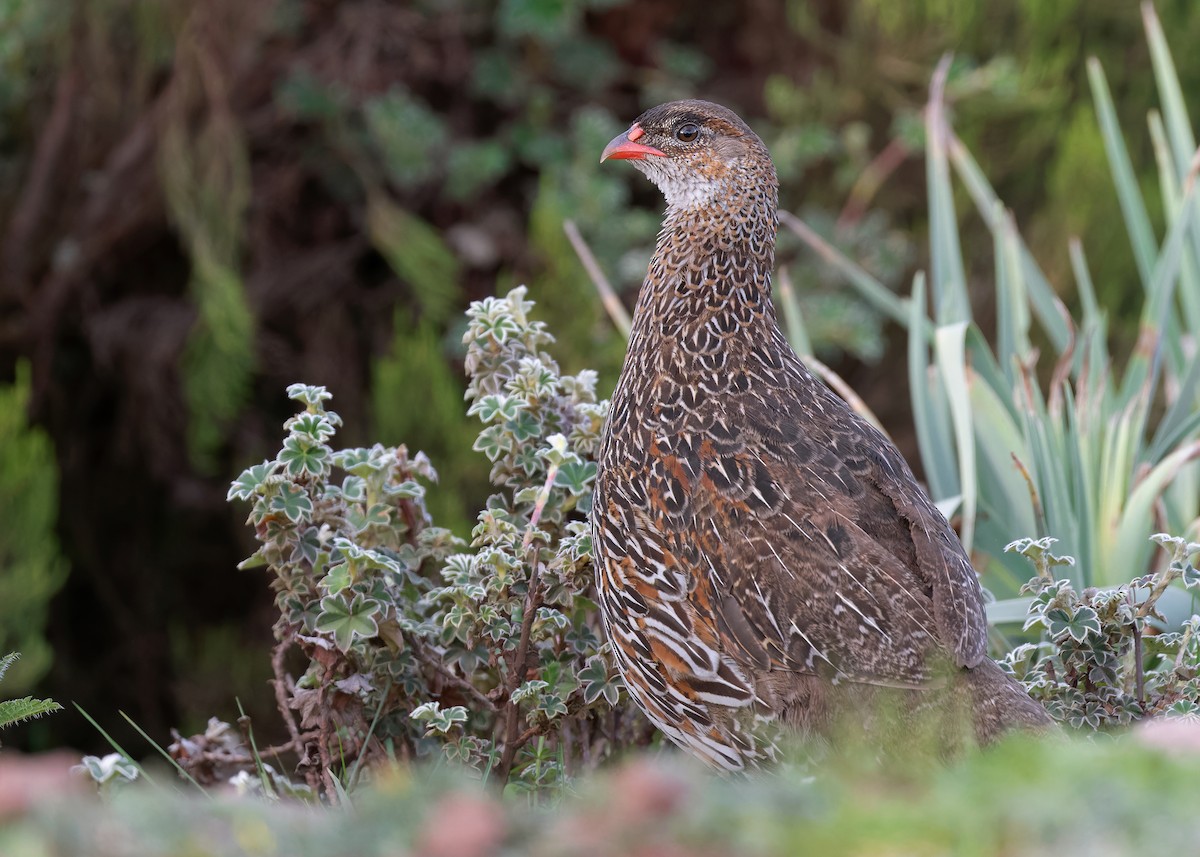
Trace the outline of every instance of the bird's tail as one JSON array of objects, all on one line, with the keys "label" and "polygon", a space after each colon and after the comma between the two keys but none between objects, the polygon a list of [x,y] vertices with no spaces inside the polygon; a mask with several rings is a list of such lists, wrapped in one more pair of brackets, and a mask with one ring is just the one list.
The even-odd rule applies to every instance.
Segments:
[{"label": "bird's tail", "polygon": [[977,742],[982,745],[989,744],[1012,730],[1044,731],[1054,728],[1055,722],[1043,706],[1031,698],[1020,684],[1003,670],[990,658],[984,657],[978,665],[966,672],[966,689],[970,697],[969,704]]}]

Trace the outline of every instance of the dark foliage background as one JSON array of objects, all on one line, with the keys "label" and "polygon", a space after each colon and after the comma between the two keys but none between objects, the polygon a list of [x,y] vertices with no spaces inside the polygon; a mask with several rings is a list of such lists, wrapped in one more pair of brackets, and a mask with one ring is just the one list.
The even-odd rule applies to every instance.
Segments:
[{"label": "dark foliage background", "polygon": [[[645,107],[674,97],[701,96],[733,105],[763,134],[779,162],[785,206],[801,210],[886,282],[903,289],[924,234],[920,114],[931,68],[946,49],[958,56],[950,87],[959,128],[1055,278],[1067,283],[1066,237],[1081,232],[1094,266],[1129,292],[1100,295],[1112,307],[1139,296],[1086,91],[1086,57],[1104,61],[1126,127],[1139,127],[1153,87],[1137,3],[832,0],[698,4],[664,0],[457,0],[391,3],[369,0],[0,0],[0,636],[0,651],[24,651],[4,688],[74,701],[105,719],[122,708],[153,735],[198,729],[208,715],[236,716],[235,697],[269,724],[270,595],[261,576],[234,568],[253,549],[243,510],[224,501],[229,480],[248,464],[273,455],[289,408],[283,389],[298,379],[333,390],[346,444],[400,443],[428,452],[444,479],[428,500],[437,521],[464,531],[486,493],[486,460],[469,450],[476,431],[464,417],[460,310],[469,301],[525,282],[556,335],[564,372],[597,367],[607,396],[624,349],[561,229],[572,218],[630,304],[656,230],[659,199],[632,171],[595,165],[601,146]],[[889,331],[786,237],[779,260],[793,270],[817,346],[904,440],[903,365],[885,361]],[[72,713],[6,733],[6,743],[100,749],[102,738]],[[1163,0],[1156,6],[1175,45],[1200,37],[1200,6]],[[1200,92],[1200,61],[1183,49],[1176,56],[1185,95]],[[1134,152],[1149,199],[1158,196],[1148,150]],[[984,276],[991,260],[968,260]]]}]

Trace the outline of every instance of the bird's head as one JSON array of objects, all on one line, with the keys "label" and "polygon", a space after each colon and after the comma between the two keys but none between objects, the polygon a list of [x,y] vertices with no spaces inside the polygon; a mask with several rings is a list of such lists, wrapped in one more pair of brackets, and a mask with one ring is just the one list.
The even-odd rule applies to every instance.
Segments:
[{"label": "bird's head", "polygon": [[697,100],[685,100],[660,105],[645,112],[632,123],[629,129],[612,140],[603,151],[600,162],[610,159],[627,159],[656,184],[665,196],[669,207],[680,209],[702,208],[721,196],[749,184],[762,188],[765,184],[774,190],[776,178],[768,152],[759,137],[732,111],[714,103]]}]

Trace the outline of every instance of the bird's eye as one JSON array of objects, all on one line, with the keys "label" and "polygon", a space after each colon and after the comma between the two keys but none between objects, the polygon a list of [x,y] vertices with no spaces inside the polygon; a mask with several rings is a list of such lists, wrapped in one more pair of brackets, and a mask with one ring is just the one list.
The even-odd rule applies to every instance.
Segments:
[{"label": "bird's eye", "polygon": [[687,123],[682,125],[676,130],[675,135],[676,139],[685,143],[694,141],[698,137],[700,129],[695,123]]}]

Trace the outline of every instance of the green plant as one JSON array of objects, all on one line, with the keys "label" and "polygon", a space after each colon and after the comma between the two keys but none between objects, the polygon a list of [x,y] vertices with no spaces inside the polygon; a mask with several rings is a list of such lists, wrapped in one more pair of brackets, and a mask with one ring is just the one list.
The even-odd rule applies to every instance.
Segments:
[{"label": "green plant", "polygon": [[28,422],[27,415],[31,381],[28,362],[21,362],[12,385],[0,385],[0,651],[17,650],[24,654],[9,676],[10,685],[21,691],[31,688],[50,667],[53,654],[42,632],[49,602],[66,578],[67,566],[59,550],[55,529],[58,501],[58,477],[52,445],[46,433]]},{"label": "green plant", "polygon": [[[61,706],[52,700],[48,699],[37,699],[30,697],[26,697],[18,699],[0,701],[0,729],[27,720],[60,710]],[[10,667],[18,658],[19,654],[14,652],[0,657],[0,681]]]},{"label": "green plant", "polygon": [[102,757],[86,755],[82,758],[78,768],[85,772],[99,788],[111,790],[114,786],[118,787],[136,781],[140,773],[137,765],[119,753],[110,753]]},{"label": "green plant", "polygon": [[1076,727],[1098,730],[1157,715],[1186,716],[1200,715],[1200,615],[1192,615],[1178,631],[1161,632],[1166,620],[1158,610],[1158,602],[1174,581],[1181,581],[1189,590],[1200,585],[1200,573],[1188,560],[1200,550],[1200,544],[1159,533],[1151,538],[1168,552],[1168,560],[1159,570],[1117,588],[1076,590],[1068,579],[1056,578],[1056,569],[1075,565],[1075,559],[1050,552],[1055,538],[1023,539],[1011,543],[1006,549],[1030,560],[1038,573],[1021,591],[1033,593],[1024,630],[1041,629],[1042,642],[1017,645],[999,661],[1058,719]]},{"label": "green plant", "polygon": [[895,775],[874,767],[840,768],[814,779],[810,772],[787,771],[753,780],[719,778],[669,759],[645,760],[588,778],[577,791],[550,805],[504,800],[444,771],[396,772],[353,795],[354,811],[303,812],[292,805],[220,794],[210,801],[169,789],[125,787],[103,802],[57,792],[54,799],[0,825],[0,852],[13,857],[52,854],[58,857],[150,857],[154,855],[202,853],[214,856],[271,853],[308,857],[401,854],[534,854],[552,857],[595,853],[623,857],[652,854],[746,855],[768,857],[815,854],[831,857],[894,854],[967,857],[1075,857],[1140,853],[1191,854],[1200,836],[1195,725],[1178,720],[1107,741],[1021,738],[952,764]]},{"label": "green plant", "polygon": [[[436,473],[425,456],[400,446],[335,450],[330,444],[342,421],[324,405],[331,396],[324,388],[295,384],[287,391],[304,409],[286,423],[287,436],[276,458],[247,469],[231,487],[228,497],[252,502],[250,521],[262,546],[243,567],[265,567],[277,596],[276,697],[297,752],[314,754],[305,766],[310,786],[334,798],[336,769],[341,786],[351,786],[364,762],[388,755],[403,759],[441,756],[473,768],[489,779],[532,791],[558,787],[579,765],[592,765],[639,735],[644,726],[632,713],[618,708],[620,684],[609,663],[591,599],[589,508],[595,451],[607,406],[595,400],[595,374],[562,375],[544,348],[553,340],[520,289],[470,305],[466,334],[469,412],[485,425],[474,446],[492,462],[491,479],[498,490],[478,516],[470,546],[430,521],[423,498]],[[284,657],[295,646],[309,659],[304,675],[295,681],[285,672]]]},{"label": "green plant", "polygon": [[215,470],[215,456],[230,423],[246,403],[256,362],[253,338],[255,322],[240,268],[247,212],[252,192],[249,148],[242,129],[228,102],[235,74],[225,52],[253,30],[248,15],[232,15],[218,24],[212,19],[207,27],[198,23],[204,16],[197,14],[181,31],[173,49],[173,82],[164,101],[161,140],[157,151],[160,180],[169,216],[190,261],[189,290],[198,313],[181,358],[189,416],[189,452],[202,470]]},{"label": "green plant", "polygon": [[[276,458],[247,469],[229,490],[230,499],[248,500],[260,548],[243,566],[267,568],[277,599],[276,696],[292,738],[284,748],[300,753],[309,788],[331,800],[348,800],[367,762],[445,759],[472,769],[486,779],[530,792],[560,791],[569,776],[648,736],[644,722],[625,706],[597,627],[587,522],[595,452],[608,405],[595,397],[593,372],[564,376],[544,350],[553,340],[523,290],[473,303],[467,313],[468,412],[484,423],[474,445],[492,464],[490,479],[499,490],[479,514],[470,546],[432,524],[424,506],[425,485],[436,477],[424,455],[382,446],[337,450],[330,444],[342,420],[324,404],[331,396],[324,388],[295,384],[288,392],[304,409],[286,422],[287,436]],[[1050,553],[1051,538],[1010,543],[1011,550],[1035,562],[1026,631],[1044,627],[1044,643],[1017,648],[1002,662],[1065,722],[1094,730],[1157,714],[1186,712],[1199,701],[1197,618],[1178,633],[1152,633],[1160,602],[1176,580],[1195,587],[1200,575],[1188,562],[1200,545],[1159,535],[1172,554],[1163,568],[1120,589],[1077,591],[1050,571],[1075,563]],[[217,736],[176,741],[170,755],[188,772],[211,783],[213,759],[236,764],[243,785],[260,754],[221,723]],[[285,655],[294,647],[308,658],[304,674],[296,680],[285,670]],[[304,793],[260,768],[264,791]]]},{"label": "green plant", "polygon": [[[1057,537],[1079,563],[1068,572],[1075,587],[1112,586],[1145,572],[1152,556],[1144,534],[1156,527],[1192,534],[1200,507],[1200,471],[1193,462],[1200,454],[1200,363],[1189,356],[1200,329],[1200,224],[1195,216],[1194,141],[1166,43],[1151,6],[1142,8],[1164,111],[1150,113],[1168,227],[1161,249],[1156,243],[1099,64],[1088,66],[1100,129],[1145,294],[1138,343],[1119,373],[1108,345],[1108,320],[1098,303],[1080,242],[1070,247],[1082,309],[1078,322],[1070,317],[974,159],[948,125],[944,94],[951,65],[945,60],[935,74],[926,115],[932,316],[926,314],[925,277],[917,275],[910,300],[899,300],[863,270],[786,215],[783,221],[843,271],[865,298],[908,328],[912,401],[922,461],[931,494],[942,506],[958,512],[963,542],[979,556],[985,584],[1000,597],[1014,597],[1025,575],[1003,548],[1017,532]],[[992,346],[973,318],[951,179],[957,174],[993,237],[997,326]],[[1035,343],[1043,343],[1055,359],[1048,378],[1037,371]],[[996,618],[1023,617],[1029,601],[1021,599],[996,607]]]},{"label": "green plant", "polygon": [[[1105,152],[1088,99],[1088,63],[1095,61],[1121,72],[1114,81],[1117,115],[1127,127],[1140,127],[1155,87],[1149,50],[1139,37],[1143,22],[1138,3],[1085,4],[1074,0],[1052,4],[1015,0],[965,4],[918,0],[901,8],[882,0],[856,0],[850,7],[837,53],[838,88],[914,92],[913,107],[926,83],[925,71],[951,45],[959,67],[978,62],[993,66],[994,86],[978,88],[955,105],[955,128],[1010,205],[1051,280],[1059,283],[1072,275],[1067,246],[1069,236],[1085,231],[1094,268],[1107,273],[1096,285],[1102,303],[1118,311],[1110,318],[1115,339],[1130,344],[1137,334],[1136,291],[1128,287],[1138,279],[1138,269],[1126,246],[1125,231],[1107,183],[1094,180],[1105,172]],[[1180,46],[1190,44],[1200,27],[1200,8],[1191,3],[1157,3],[1165,29]],[[1185,93],[1196,89],[1200,69],[1181,53],[1179,75]],[[1159,201],[1154,171],[1139,168],[1134,176],[1154,208]],[[1151,163],[1153,149],[1149,137],[1129,140],[1136,163]],[[971,275],[984,275],[986,267],[971,263],[976,255],[966,257]],[[974,226],[963,224],[974,238],[987,236]],[[1062,38],[1068,31],[1079,38]]]},{"label": "green plant", "polygon": [[448,359],[449,344],[431,321],[423,320],[414,327],[398,310],[389,354],[374,362],[370,392],[372,397],[370,437],[389,446],[404,443],[424,451],[438,463],[439,490],[426,497],[427,509],[433,518],[457,534],[467,535],[473,525],[474,508],[470,502],[479,492],[479,486],[487,484],[488,463],[470,450],[479,429],[464,413],[463,400],[465,381]]}]

